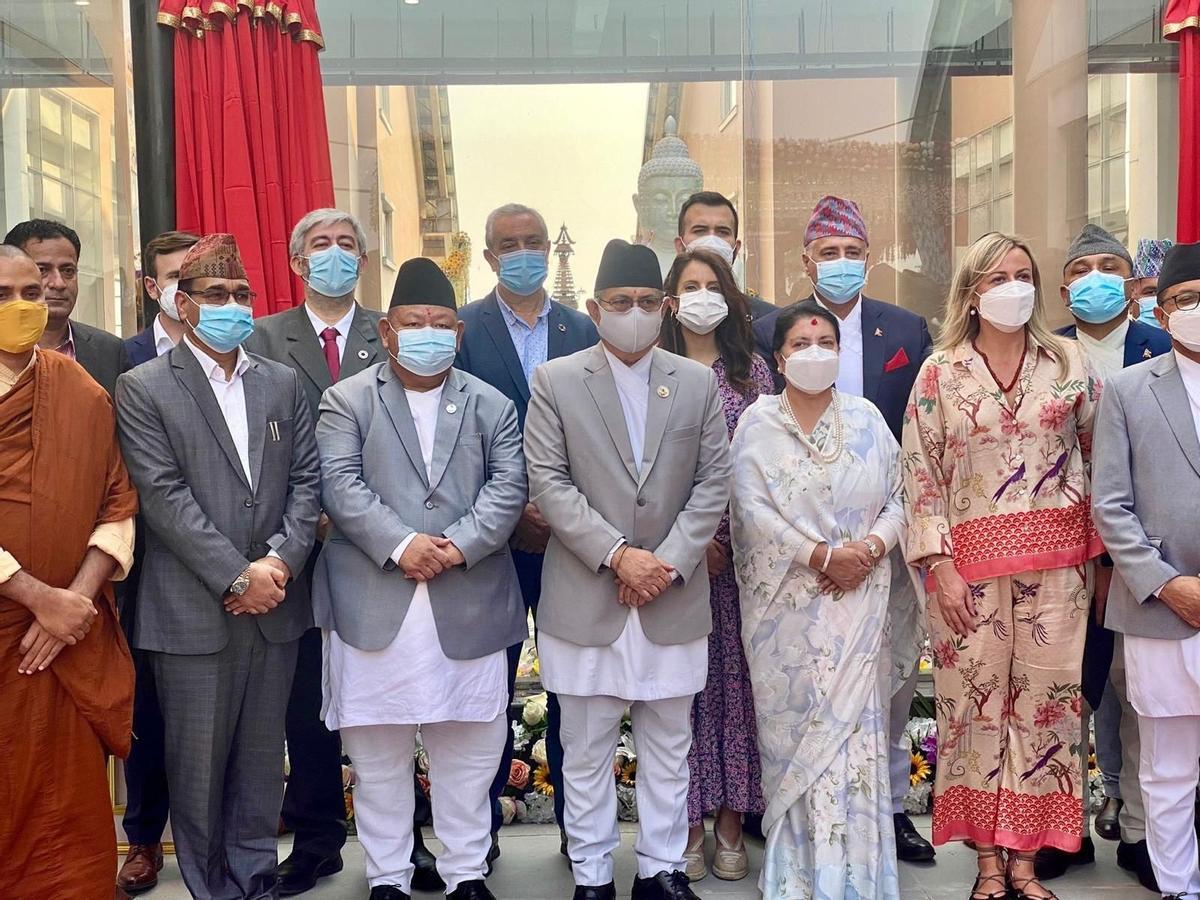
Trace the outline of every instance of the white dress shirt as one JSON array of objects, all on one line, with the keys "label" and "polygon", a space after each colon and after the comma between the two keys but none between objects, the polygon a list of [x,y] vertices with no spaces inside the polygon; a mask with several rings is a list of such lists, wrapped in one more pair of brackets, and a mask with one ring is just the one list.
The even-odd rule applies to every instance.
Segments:
[{"label": "white dress shirt", "polygon": [[1098,340],[1088,335],[1082,330],[1077,328],[1076,337],[1085,354],[1102,379],[1107,379],[1124,367],[1124,353],[1125,343],[1129,328],[1129,319],[1122,319],[1121,323],[1105,337]]},{"label": "white dress shirt", "polygon": [[161,356],[175,347],[175,342],[166,331],[161,322],[160,316],[155,316],[152,326],[155,345],[155,352],[156,356]]},{"label": "white dress shirt", "polygon": [[[505,710],[508,701],[506,652],[502,650],[477,659],[460,660],[448,658],[442,650],[426,583],[418,583],[402,626],[390,645],[379,651],[362,651],[343,642],[335,632],[325,631],[322,716],[329,730],[368,725],[414,725],[444,722],[491,722]],[[444,385],[428,392],[405,391],[414,422],[427,474],[431,471],[437,423]],[[415,534],[397,546],[392,558],[397,563]]]},{"label": "white dress shirt", "polygon": [[[694,694],[703,689],[707,676],[708,638],[704,637],[684,644],[656,645],[645,635],[637,608],[630,608],[625,627],[614,643],[603,647],[581,646],[541,631],[537,638],[543,684],[550,692],[579,696],[612,696],[628,701],[651,701]],[[624,415],[634,459],[642,466],[653,352],[649,353],[631,367],[625,365],[605,349]],[[608,565],[622,541],[611,550],[606,561]]]},{"label": "white dress shirt", "polygon": [[[840,361],[836,387],[838,391],[851,395],[862,397],[865,393],[862,312],[862,301],[861,294],[844,320],[839,317],[840,333]],[[821,300],[823,306],[829,307]]]},{"label": "white dress shirt", "polygon": [[253,486],[253,478],[250,467],[248,422],[243,380],[244,374],[251,364],[245,350],[239,347],[233,375],[227,380],[221,365],[192,342],[190,335],[184,338],[184,342],[197,359],[208,378],[208,382],[223,416],[248,482]]},{"label": "white dress shirt", "polygon": [[353,303],[348,312],[337,322],[330,326],[314,314],[309,305],[305,302],[304,309],[318,338],[319,344],[323,350],[324,344],[320,334],[328,327],[334,327],[338,333],[336,344],[338,349],[339,361],[343,359],[349,331],[352,325],[357,305]]}]

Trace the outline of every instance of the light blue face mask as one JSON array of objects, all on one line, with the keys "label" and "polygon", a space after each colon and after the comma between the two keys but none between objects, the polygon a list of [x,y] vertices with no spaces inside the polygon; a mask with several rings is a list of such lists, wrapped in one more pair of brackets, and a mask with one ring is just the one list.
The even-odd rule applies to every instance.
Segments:
[{"label": "light blue face mask", "polygon": [[452,329],[440,329],[428,326],[416,329],[401,329],[396,332],[398,349],[395,357],[398,364],[409,371],[419,376],[430,377],[440,374],[451,366],[455,358],[457,347],[457,332]]},{"label": "light blue face mask", "polygon": [[219,353],[228,353],[238,348],[254,332],[254,321],[251,309],[232,301],[220,306],[199,304],[192,300],[199,309],[199,323],[192,329],[196,336],[206,345]]},{"label": "light blue face mask", "polygon": [[534,250],[519,250],[499,255],[500,268],[498,277],[500,282],[506,289],[519,296],[529,296],[535,294],[545,282],[548,272],[548,262],[545,252]]},{"label": "light blue face mask", "polygon": [[1068,285],[1070,308],[1073,315],[1084,322],[1091,324],[1100,324],[1109,322],[1118,317],[1126,308],[1128,304],[1125,293],[1125,279],[1118,275],[1094,270]]},{"label": "light blue face mask", "polygon": [[841,258],[832,260],[821,261],[816,264],[817,271],[816,290],[827,300],[836,304],[848,303],[860,294],[865,283],[866,262],[862,260]]},{"label": "light blue face mask", "polygon": [[1139,299],[1139,314],[1136,321],[1161,329],[1162,327],[1154,312],[1158,305],[1157,297],[1153,296]]},{"label": "light blue face mask", "polygon": [[316,291],[326,297],[335,298],[343,297],[353,292],[359,280],[359,257],[337,245],[314,253],[307,257],[309,271],[306,281]]}]

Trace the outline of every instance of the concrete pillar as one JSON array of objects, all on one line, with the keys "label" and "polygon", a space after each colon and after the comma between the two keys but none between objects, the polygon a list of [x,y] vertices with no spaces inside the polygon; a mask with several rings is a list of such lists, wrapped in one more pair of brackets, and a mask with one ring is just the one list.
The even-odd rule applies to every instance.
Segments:
[{"label": "concrete pillar", "polygon": [[1132,252],[1140,238],[1173,238],[1175,233],[1178,185],[1178,77],[1174,73],[1129,74],[1128,114],[1129,165],[1128,169],[1129,243]]}]

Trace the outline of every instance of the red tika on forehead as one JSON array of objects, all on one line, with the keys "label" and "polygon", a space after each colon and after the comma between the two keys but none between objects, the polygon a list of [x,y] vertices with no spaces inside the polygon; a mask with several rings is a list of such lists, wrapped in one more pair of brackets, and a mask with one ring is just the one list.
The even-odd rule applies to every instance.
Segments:
[{"label": "red tika on forehead", "polygon": [[815,316],[811,321],[810,324],[814,326],[818,325],[818,320]]}]

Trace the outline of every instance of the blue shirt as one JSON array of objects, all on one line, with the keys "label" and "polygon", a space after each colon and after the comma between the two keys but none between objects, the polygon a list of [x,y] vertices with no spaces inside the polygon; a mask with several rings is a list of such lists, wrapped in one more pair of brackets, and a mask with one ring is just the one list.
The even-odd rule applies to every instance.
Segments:
[{"label": "blue shirt", "polygon": [[550,296],[546,296],[544,304],[533,326],[515,314],[511,308],[502,300],[497,291],[496,298],[509,334],[521,364],[527,384],[531,383],[534,370],[548,360],[548,322],[547,317],[551,309]]}]

